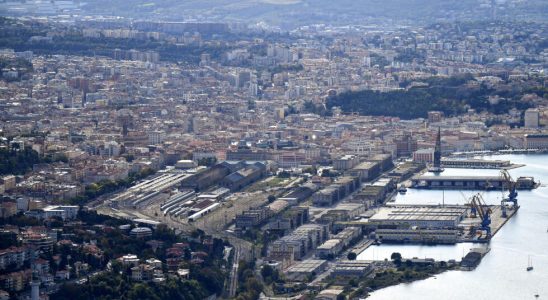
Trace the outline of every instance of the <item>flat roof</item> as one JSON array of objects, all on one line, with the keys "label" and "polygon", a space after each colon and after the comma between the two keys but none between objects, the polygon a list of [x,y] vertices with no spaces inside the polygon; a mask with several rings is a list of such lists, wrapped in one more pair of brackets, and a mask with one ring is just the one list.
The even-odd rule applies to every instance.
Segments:
[{"label": "flat roof", "polygon": [[146,219],[136,218],[138,219],[133,219],[132,221],[134,222],[146,224],[153,225],[158,225],[162,223],[157,221]]},{"label": "flat roof", "polygon": [[418,176],[413,179],[420,180],[443,181],[452,181],[456,180],[456,181],[460,180],[465,181],[469,180],[470,181],[476,180],[481,181],[483,180],[488,181],[498,181],[504,179],[500,176],[434,176],[425,175],[421,176]]},{"label": "flat roof", "polygon": [[355,170],[364,169],[368,169],[373,166],[377,164],[377,162],[373,162],[365,161],[366,162],[362,162],[353,168],[351,168]]},{"label": "flat roof", "polygon": [[342,261],[336,262],[335,266],[334,267],[334,271],[363,271],[371,267],[371,262],[365,261],[356,260],[354,261]]},{"label": "flat roof", "polygon": [[369,219],[371,222],[394,221],[453,221],[464,215],[467,209],[464,207],[460,208],[454,207],[382,207],[378,212]]},{"label": "flat roof", "polygon": [[289,273],[309,273],[314,271],[321,266],[326,263],[326,260],[310,259],[308,259],[300,262],[290,267],[287,271]]},{"label": "flat roof", "polygon": [[327,250],[331,249],[342,242],[341,241],[340,239],[330,239],[326,241],[321,245],[316,248],[319,249],[327,249]]}]

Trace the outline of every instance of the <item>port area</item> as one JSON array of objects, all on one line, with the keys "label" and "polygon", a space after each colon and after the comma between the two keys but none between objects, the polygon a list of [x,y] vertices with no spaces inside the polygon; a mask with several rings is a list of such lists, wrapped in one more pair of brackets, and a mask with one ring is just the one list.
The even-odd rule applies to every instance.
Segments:
[{"label": "port area", "polygon": [[489,242],[491,238],[493,238],[500,229],[505,225],[507,221],[515,215],[519,209],[519,206],[514,209],[506,208],[506,217],[503,217],[502,208],[498,205],[492,205],[488,207],[491,211],[490,217],[491,219],[490,230],[491,228],[491,235],[487,236],[484,231],[475,229],[481,228],[481,222],[480,218],[473,218],[467,217],[462,220],[459,224],[459,228],[462,228],[464,234],[458,238],[457,242],[466,242],[485,243]]},{"label": "port area", "polygon": [[446,168],[483,169],[506,169],[506,170],[518,168],[525,166],[522,164],[516,164],[511,162],[507,160],[489,160],[465,158],[445,158],[441,160],[441,167]]},{"label": "port area", "polygon": [[378,208],[370,215],[359,220],[337,223],[336,225],[345,227],[352,226],[360,226],[367,232],[371,232],[374,240],[381,243],[411,243],[434,244],[450,244],[470,242],[475,243],[487,243],[518,210],[519,206],[504,204],[504,206],[483,204],[479,206],[465,205],[406,205],[389,203],[388,205]]},{"label": "port area", "polygon": [[509,182],[504,176],[440,176],[430,175],[426,173],[422,173],[411,178],[411,187],[419,189],[445,189],[468,190],[500,190],[501,188],[508,189],[511,184],[515,184],[515,188],[518,190],[530,190],[535,189],[539,186],[539,182],[536,182],[533,177],[519,177],[516,182]]}]

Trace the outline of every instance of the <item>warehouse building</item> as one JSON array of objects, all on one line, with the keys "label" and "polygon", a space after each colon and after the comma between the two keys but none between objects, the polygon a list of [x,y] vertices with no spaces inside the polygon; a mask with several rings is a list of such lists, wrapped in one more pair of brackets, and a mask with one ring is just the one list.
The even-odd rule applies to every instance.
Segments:
[{"label": "warehouse building", "polygon": [[375,206],[376,204],[383,203],[389,193],[394,191],[396,187],[396,182],[391,178],[381,178],[371,184],[368,184],[362,188],[359,192],[357,192],[351,201],[358,203],[363,203],[367,207]]},{"label": "warehouse building", "polygon": [[326,241],[325,241],[322,245],[318,246],[315,253],[316,257],[323,259],[332,259],[337,255],[343,250],[344,244],[340,239],[330,239]]},{"label": "warehouse building", "polygon": [[410,228],[414,226],[421,228],[430,228],[434,229],[447,228],[456,228],[460,222],[464,219],[466,212],[466,207],[430,207],[408,206],[403,206],[399,207],[381,207],[378,212],[369,219],[370,223],[380,229],[387,229]]},{"label": "warehouse building", "polygon": [[317,247],[315,253],[316,257],[323,259],[331,259],[343,251],[345,247],[349,246],[353,241],[360,237],[362,232],[360,227],[347,227],[338,233],[330,239],[326,241],[321,245]]},{"label": "warehouse building", "polygon": [[311,259],[307,259],[292,266],[287,270],[286,274],[288,279],[296,281],[302,281],[315,274],[318,274],[324,271],[328,265],[326,260]]},{"label": "warehouse building", "polygon": [[352,168],[359,164],[359,157],[355,155],[345,155],[339,158],[338,158],[333,161],[333,166],[335,170],[347,170]]},{"label": "warehouse building", "polygon": [[458,230],[454,229],[416,229],[413,228],[409,229],[379,229],[375,232],[378,239],[384,242],[411,243],[443,244],[452,244],[457,242],[458,238]]},{"label": "warehouse building", "polygon": [[260,224],[269,218],[272,214],[271,210],[267,207],[263,207],[259,208],[251,209],[245,211],[241,214],[236,216],[235,221],[235,225],[237,230],[245,230]]},{"label": "warehouse building", "polygon": [[289,234],[271,243],[268,248],[268,257],[273,260],[280,261],[286,261],[299,260],[326,240],[328,236],[328,228],[326,225],[318,224],[307,224],[299,227]]},{"label": "warehouse building", "polygon": [[268,224],[268,230],[288,230],[293,229],[304,224],[308,222],[309,218],[309,207],[296,206],[290,208],[281,215],[271,220]]},{"label": "warehouse building", "polygon": [[357,260],[353,261],[337,261],[331,273],[331,277],[362,277],[368,275],[373,271],[373,267],[371,262]]},{"label": "warehouse building", "polygon": [[381,171],[381,163],[379,162],[371,162],[367,161],[369,162],[364,162],[347,171],[346,174],[347,174],[354,177],[358,177],[361,182],[365,182],[371,180],[376,177],[380,175]]},{"label": "warehouse building", "polygon": [[357,177],[346,176],[339,179],[339,180],[323,189],[315,193],[312,198],[314,206],[330,206],[337,202],[349,194],[353,192],[359,188],[360,181]]}]

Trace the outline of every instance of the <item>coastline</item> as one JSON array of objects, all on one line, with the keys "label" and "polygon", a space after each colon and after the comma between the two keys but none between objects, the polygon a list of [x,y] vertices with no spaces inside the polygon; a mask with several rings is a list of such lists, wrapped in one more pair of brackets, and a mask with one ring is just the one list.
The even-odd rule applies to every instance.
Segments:
[{"label": "coastline", "polygon": [[441,266],[442,262],[435,262],[434,268],[421,267],[417,269],[417,266],[411,266],[405,267],[403,262],[401,267],[395,267],[374,273],[373,278],[371,276],[360,281],[359,288],[355,289],[354,292],[349,295],[351,299],[363,297],[366,298],[370,297],[372,293],[389,287],[427,279],[448,271],[456,271],[460,270],[457,264],[445,264],[445,266]]}]

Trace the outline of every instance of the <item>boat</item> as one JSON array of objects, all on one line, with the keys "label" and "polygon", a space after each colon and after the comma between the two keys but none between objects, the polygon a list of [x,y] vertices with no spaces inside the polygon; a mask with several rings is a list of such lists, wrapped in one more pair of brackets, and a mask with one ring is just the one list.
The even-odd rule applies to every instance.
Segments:
[{"label": "boat", "polygon": [[533,269],[532,260],[530,256],[529,255],[528,261],[528,265],[526,269],[528,271],[532,271]]}]

